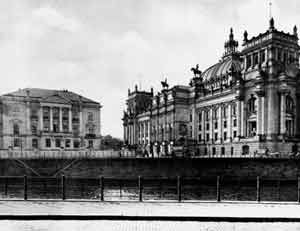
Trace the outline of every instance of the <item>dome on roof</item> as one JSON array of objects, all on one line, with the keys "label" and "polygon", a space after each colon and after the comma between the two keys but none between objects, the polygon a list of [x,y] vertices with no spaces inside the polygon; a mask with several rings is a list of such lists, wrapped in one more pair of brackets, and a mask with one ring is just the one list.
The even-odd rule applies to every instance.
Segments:
[{"label": "dome on roof", "polygon": [[201,77],[203,78],[203,81],[209,81],[209,80],[218,78],[224,76],[233,71],[236,72],[240,72],[242,69],[242,62],[237,58],[232,57],[228,57],[222,60],[218,63],[210,67],[203,72]]}]

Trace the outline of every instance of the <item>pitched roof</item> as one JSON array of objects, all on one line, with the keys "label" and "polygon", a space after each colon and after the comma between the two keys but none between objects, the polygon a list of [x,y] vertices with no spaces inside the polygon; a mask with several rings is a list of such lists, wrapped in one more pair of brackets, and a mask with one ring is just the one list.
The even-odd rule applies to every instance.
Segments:
[{"label": "pitched roof", "polygon": [[65,90],[54,90],[50,89],[30,88],[23,88],[25,89],[20,89],[17,91],[9,93],[2,95],[3,96],[27,97],[28,93],[30,98],[34,98],[47,102],[68,103],[74,103],[78,102],[89,103],[100,104],[97,102],[92,100],[75,93],[71,91]]}]

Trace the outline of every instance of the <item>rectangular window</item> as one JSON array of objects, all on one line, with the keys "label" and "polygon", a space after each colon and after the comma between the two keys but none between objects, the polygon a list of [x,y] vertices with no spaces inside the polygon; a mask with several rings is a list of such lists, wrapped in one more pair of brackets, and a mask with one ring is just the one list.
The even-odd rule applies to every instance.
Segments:
[{"label": "rectangular window", "polygon": [[237,125],[237,120],[235,118],[233,121],[233,126],[236,127]]},{"label": "rectangular window", "polygon": [[254,62],[254,66],[258,64],[258,53],[255,53],[253,56]]},{"label": "rectangular window", "polygon": [[206,134],[206,141],[209,141],[210,137],[209,134]]},{"label": "rectangular window", "polygon": [[224,121],[224,128],[227,128],[227,121]]},{"label": "rectangular window", "polygon": [[215,140],[218,140],[218,133],[216,133],[214,134],[215,138],[214,136]]},{"label": "rectangular window", "polygon": [[66,148],[70,148],[70,140],[68,139],[66,140],[65,141],[65,146]]},{"label": "rectangular window", "polygon": [[223,137],[224,140],[227,140],[227,132],[224,132]]},{"label": "rectangular window", "polygon": [[206,130],[209,130],[209,123],[207,123],[206,126]]},{"label": "rectangular window", "polygon": [[221,155],[225,155],[225,147],[221,147]]},{"label": "rectangular window", "polygon": [[31,127],[31,131],[33,135],[36,135],[37,133],[37,126],[34,124],[32,124]]},{"label": "rectangular window", "polygon": [[202,135],[200,134],[198,134],[198,141],[201,141],[202,139]]},{"label": "rectangular window", "polygon": [[202,129],[202,125],[200,123],[199,125],[199,131],[203,130]]},{"label": "rectangular window", "polygon": [[265,50],[261,50],[260,53],[260,62],[263,63],[265,62]]},{"label": "rectangular window", "polygon": [[212,155],[216,155],[216,148],[214,146],[212,149]]},{"label": "rectangular window", "polygon": [[213,125],[215,125],[215,129],[219,128],[218,127],[218,122],[214,122],[216,123]]},{"label": "rectangular window", "polygon": [[89,140],[88,143],[88,148],[93,148],[93,140]]},{"label": "rectangular window", "polygon": [[21,142],[19,138],[15,138],[14,141],[14,147],[20,147],[21,146]]},{"label": "rectangular window", "polygon": [[32,148],[38,148],[38,140],[36,139],[32,139]]},{"label": "rectangular window", "polygon": [[55,146],[58,148],[62,147],[61,146],[61,140],[60,139],[56,139],[55,142]]},{"label": "rectangular window", "polygon": [[198,119],[200,123],[202,120],[202,113],[201,111],[198,115]]},{"label": "rectangular window", "polygon": [[45,146],[48,148],[52,147],[51,146],[51,139],[47,138],[45,141]]},{"label": "rectangular window", "polygon": [[193,121],[193,117],[191,113],[190,115],[190,121],[191,123]]},{"label": "rectangular window", "polygon": [[88,115],[88,121],[93,121],[95,119],[93,117],[93,113],[91,112],[89,112]]},{"label": "rectangular window", "polygon": [[233,133],[233,137],[236,138],[237,136],[237,131],[234,131]]},{"label": "rectangular window", "polygon": [[80,142],[78,140],[74,140],[73,145],[74,148],[79,148],[80,146]]},{"label": "rectangular window", "polygon": [[249,54],[246,58],[246,68],[247,70],[250,66],[251,68],[251,57]]}]

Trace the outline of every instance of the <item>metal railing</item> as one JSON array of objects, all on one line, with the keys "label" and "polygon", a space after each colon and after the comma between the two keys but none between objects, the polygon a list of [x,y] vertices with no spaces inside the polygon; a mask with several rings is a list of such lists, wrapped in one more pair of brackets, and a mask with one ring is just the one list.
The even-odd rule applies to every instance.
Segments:
[{"label": "metal railing", "polygon": [[59,177],[30,177],[26,176],[0,176],[0,199],[4,200],[15,199],[31,200],[32,199],[54,199],[58,200],[79,199],[103,201],[126,200],[142,201],[153,200],[168,200],[180,202],[185,201],[215,201],[219,202],[224,201],[292,201],[300,203],[300,178],[283,178],[249,177],[245,178],[224,176],[193,178],[179,176],[171,178],[155,177],[157,178],[146,178],[139,176],[135,178],[111,178],[107,177],[91,178],[69,177],[63,175]]}]

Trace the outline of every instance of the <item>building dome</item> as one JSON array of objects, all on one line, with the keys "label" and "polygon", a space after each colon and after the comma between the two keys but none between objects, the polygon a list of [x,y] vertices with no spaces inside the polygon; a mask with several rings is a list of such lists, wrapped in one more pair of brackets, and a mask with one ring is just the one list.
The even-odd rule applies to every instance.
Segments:
[{"label": "building dome", "polygon": [[242,63],[239,59],[232,56],[230,58],[230,56],[223,59],[218,63],[212,66],[205,70],[202,74],[203,81],[207,81],[219,78],[220,77],[226,76],[228,73],[235,72],[240,72],[242,69]]}]

